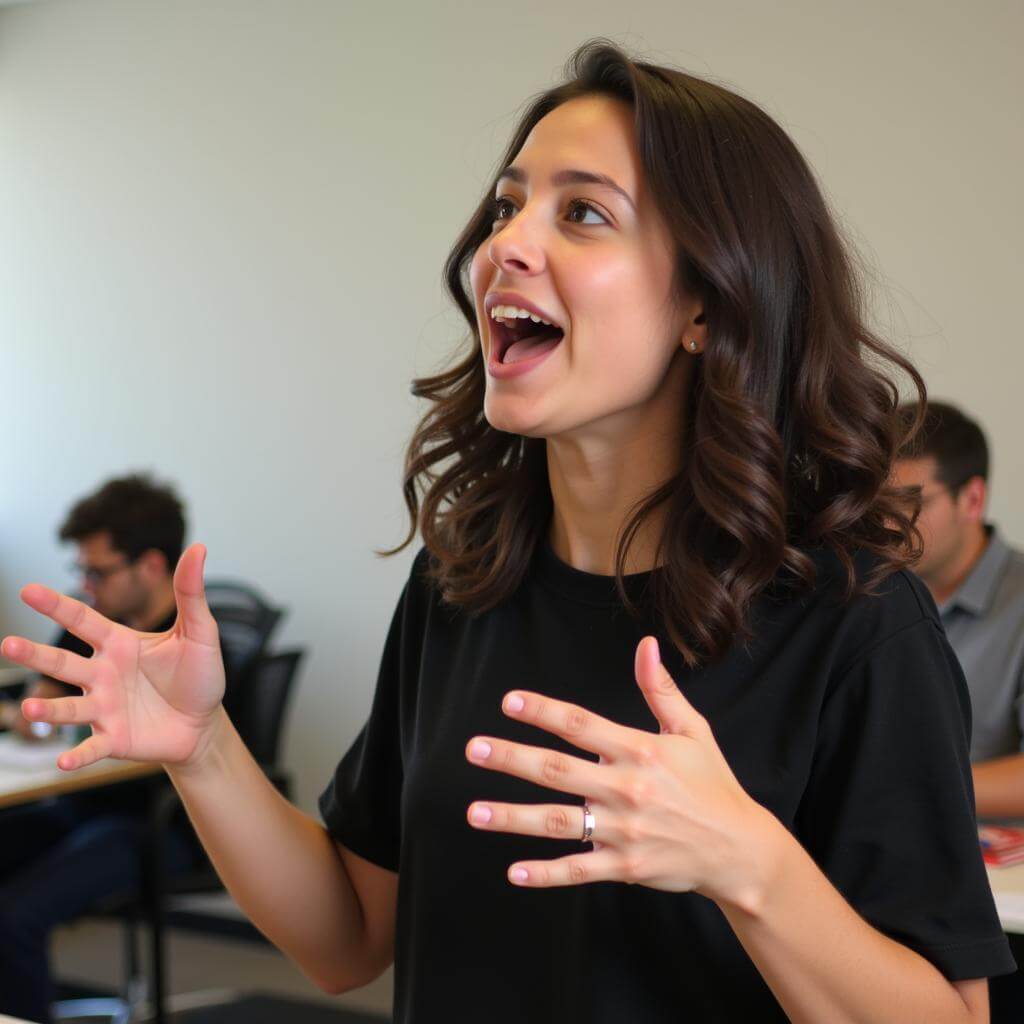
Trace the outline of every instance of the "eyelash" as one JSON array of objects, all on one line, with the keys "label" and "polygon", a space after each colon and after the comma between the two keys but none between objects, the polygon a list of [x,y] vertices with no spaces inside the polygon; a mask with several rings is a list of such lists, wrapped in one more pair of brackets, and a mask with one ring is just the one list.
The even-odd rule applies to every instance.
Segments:
[{"label": "eyelash", "polygon": [[[594,213],[601,218],[604,224],[608,224],[608,218],[593,204],[583,199],[574,199],[569,202],[569,210],[582,209]],[[501,218],[498,211],[506,204],[514,206],[513,201],[505,196],[491,201],[492,224],[509,218]],[[587,227],[600,225],[586,224],[580,222],[573,222]]]}]

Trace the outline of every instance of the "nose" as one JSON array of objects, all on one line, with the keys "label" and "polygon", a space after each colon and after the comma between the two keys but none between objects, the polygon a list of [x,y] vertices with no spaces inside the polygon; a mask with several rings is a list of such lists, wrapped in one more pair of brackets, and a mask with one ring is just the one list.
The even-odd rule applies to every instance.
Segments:
[{"label": "nose", "polygon": [[488,254],[491,263],[500,270],[510,274],[531,276],[542,272],[546,265],[546,257],[542,242],[540,225],[523,210],[518,213],[493,236],[489,243]]}]

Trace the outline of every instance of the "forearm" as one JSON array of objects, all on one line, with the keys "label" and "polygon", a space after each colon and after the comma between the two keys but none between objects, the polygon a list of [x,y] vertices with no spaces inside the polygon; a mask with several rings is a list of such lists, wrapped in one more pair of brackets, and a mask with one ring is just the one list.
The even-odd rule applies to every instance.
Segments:
[{"label": "forearm", "polygon": [[1024,817],[1024,754],[1017,754],[974,764],[972,768],[977,813],[979,817]]},{"label": "forearm", "polygon": [[988,1017],[970,1008],[955,986],[921,956],[880,933],[855,913],[798,843],[774,818],[765,827],[760,845],[763,873],[742,900],[743,905],[718,903],[734,931],[793,1024],[904,1024],[908,1021],[928,1021],[932,1024],[976,1024]]},{"label": "forearm", "polygon": [[367,983],[383,966],[370,961],[359,899],[336,847],[323,826],[281,797],[252,758],[223,710],[216,735],[197,764],[187,767],[167,766],[168,773],[184,803],[194,827],[221,879],[255,925],[317,984],[328,991],[340,991]]}]

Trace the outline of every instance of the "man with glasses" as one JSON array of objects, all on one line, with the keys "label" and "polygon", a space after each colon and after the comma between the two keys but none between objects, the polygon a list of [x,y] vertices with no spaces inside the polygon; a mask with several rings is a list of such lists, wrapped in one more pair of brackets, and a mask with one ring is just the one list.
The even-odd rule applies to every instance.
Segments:
[{"label": "man with glasses", "polygon": [[[184,544],[185,520],[181,502],[169,487],[156,484],[146,476],[135,475],[108,481],[98,491],[76,502],[59,531],[61,541],[76,543],[77,557],[70,569],[80,578],[86,598],[104,615],[140,630],[159,633],[172,627],[176,613],[172,581],[174,569]],[[9,702],[0,709],[0,723],[29,737],[39,734],[38,724],[25,721],[17,704]],[[30,684],[23,697],[56,697],[81,692],[55,680],[41,677]],[[89,657],[92,649],[67,631],[55,641],[55,646]]]},{"label": "man with glasses", "polygon": [[[921,509],[917,524],[923,538],[923,555],[915,568],[936,601],[947,636],[963,667],[971,697],[973,712],[971,754],[978,816],[993,818],[1024,818],[1024,554],[1011,548],[984,517],[988,493],[989,459],[987,443],[980,427],[952,405],[932,401],[927,408],[922,430],[904,450],[895,468],[895,483],[921,488]],[[908,426],[916,415],[916,406],[903,408]]]},{"label": "man with glasses", "polygon": [[[77,793],[44,803],[0,812],[0,1003],[0,1014],[47,1022],[53,994],[47,954],[50,929],[89,910],[104,898],[138,888],[141,872],[140,849],[151,795],[146,783],[128,783],[88,793]],[[76,544],[75,568],[88,599],[105,615],[142,631],[161,632],[173,627],[176,615],[172,576],[184,545],[185,523],[182,504],[171,489],[139,474],[110,481],[75,504],[59,531],[60,540]],[[187,869],[195,859],[197,849],[185,828],[170,830],[163,859],[171,872]],[[55,680],[42,677],[32,682],[25,696],[53,697],[82,692]],[[33,731],[13,702],[3,714],[9,726],[31,737]],[[89,657],[92,649],[70,633],[62,633],[56,646]]]}]

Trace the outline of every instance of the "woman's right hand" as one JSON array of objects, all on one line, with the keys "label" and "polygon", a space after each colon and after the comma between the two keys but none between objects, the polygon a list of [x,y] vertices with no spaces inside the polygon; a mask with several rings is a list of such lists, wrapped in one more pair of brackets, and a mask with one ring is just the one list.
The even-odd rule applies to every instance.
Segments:
[{"label": "woman's right hand", "polygon": [[205,599],[203,583],[204,546],[196,544],[187,549],[180,559],[173,580],[178,615],[174,626],[165,633],[143,633],[113,622],[81,602],[38,584],[30,584],[21,591],[22,601],[89,644],[95,650],[91,659],[15,636],[6,637],[0,646],[2,656],[44,675],[81,687],[82,696],[25,699],[21,708],[27,720],[63,724],[90,724],[93,735],[59,756],[58,767],[69,771],[108,757],[182,765],[199,761],[218,727],[225,677],[217,626]]}]

